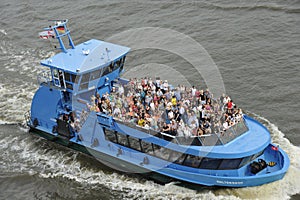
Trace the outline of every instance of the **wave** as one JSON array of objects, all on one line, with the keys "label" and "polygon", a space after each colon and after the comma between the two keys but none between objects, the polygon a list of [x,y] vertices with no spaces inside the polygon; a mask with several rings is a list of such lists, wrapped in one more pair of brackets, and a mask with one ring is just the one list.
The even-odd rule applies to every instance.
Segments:
[{"label": "wave", "polygon": [[258,2],[252,3],[248,2],[238,2],[240,3],[235,2],[232,4],[226,2],[226,4],[214,3],[206,3],[206,6],[211,9],[231,10],[246,10],[250,11],[257,10],[267,10],[284,12],[291,13],[299,13],[300,11],[300,7],[298,6],[292,5],[293,3],[288,4],[288,2],[284,2],[284,4],[268,3]]}]

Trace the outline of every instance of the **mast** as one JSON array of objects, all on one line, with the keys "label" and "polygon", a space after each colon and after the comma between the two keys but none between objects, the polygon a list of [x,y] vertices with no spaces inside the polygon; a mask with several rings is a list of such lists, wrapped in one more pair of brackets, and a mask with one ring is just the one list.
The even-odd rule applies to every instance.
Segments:
[{"label": "mast", "polygon": [[53,26],[49,26],[48,28],[44,28],[44,31],[39,33],[40,38],[45,39],[52,38],[50,37],[58,39],[60,47],[59,48],[62,52],[67,53],[67,49],[62,39],[64,37],[68,37],[69,45],[73,50],[75,47],[75,46],[70,35],[70,32],[68,28],[67,29],[67,24],[68,20],[67,19],[65,20],[50,20],[55,22]]}]

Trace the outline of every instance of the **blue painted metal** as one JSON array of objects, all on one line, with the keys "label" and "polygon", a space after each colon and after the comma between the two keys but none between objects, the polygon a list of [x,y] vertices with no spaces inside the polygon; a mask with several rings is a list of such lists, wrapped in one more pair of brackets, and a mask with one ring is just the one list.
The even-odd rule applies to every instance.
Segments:
[{"label": "blue painted metal", "polygon": [[[178,180],[191,183],[211,186],[244,187],[260,185],[281,179],[289,168],[289,159],[286,153],[280,148],[274,151],[269,131],[261,124],[248,116],[243,117],[248,128],[245,132],[219,145],[203,146],[184,145],[167,141],[159,137],[161,134],[114,119],[110,116],[87,109],[86,104],[90,102],[91,95],[109,93],[113,85],[113,80],[119,79],[122,66],[107,73],[105,72],[112,63],[125,57],[130,49],[125,47],[93,39],[75,46],[72,41],[69,31],[66,26],[67,20],[52,27],[55,31],[57,39],[61,42],[61,37],[68,36],[71,48],[67,49],[61,44],[62,52],[41,62],[42,65],[50,68],[51,76],[40,82],[40,86],[33,98],[31,108],[31,115],[27,117],[27,122],[32,131],[50,140],[54,140],[58,143],[94,156],[104,163],[109,163],[114,167],[132,169],[136,173],[152,172]],[[223,160],[244,158],[247,162],[243,165],[234,169],[207,169],[196,167],[191,167],[182,163],[171,162],[166,159],[139,151],[107,140],[105,136],[104,129],[120,133],[144,142],[166,148],[171,151],[203,158],[211,158]],[[81,123],[81,129],[70,138],[59,135],[57,131],[58,125],[56,120],[64,114],[68,114],[72,111],[75,112]],[[250,163],[259,159],[276,162],[276,166],[272,167],[268,166],[255,175],[250,172]],[[76,76],[76,80],[69,81],[55,75],[58,71]],[[89,73],[99,70],[99,77],[93,78]],[[55,29],[63,25],[66,32],[62,34]],[[65,88],[66,83],[72,84],[72,88]],[[121,79],[122,84],[129,81]],[[89,77],[85,83],[84,76]],[[148,160],[145,164],[145,156]]]}]

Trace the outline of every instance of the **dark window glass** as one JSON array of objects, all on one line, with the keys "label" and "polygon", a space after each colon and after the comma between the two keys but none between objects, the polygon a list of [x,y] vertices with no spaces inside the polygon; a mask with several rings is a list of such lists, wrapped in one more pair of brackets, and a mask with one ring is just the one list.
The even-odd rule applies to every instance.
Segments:
[{"label": "dark window glass", "polygon": [[153,154],[153,151],[152,144],[144,141],[141,141],[142,149],[142,151],[148,154]]},{"label": "dark window glass", "polygon": [[196,168],[198,167],[200,163],[202,158],[198,156],[191,155],[187,155],[187,156],[183,164],[184,165]]},{"label": "dark window glass", "polygon": [[163,147],[160,147],[160,149],[156,149],[155,153],[155,157],[156,156],[165,160],[169,160],[168,159],[171,153],[171,150],[168,149]]},{"label": "dark window glass", "polygon": [[253,160],[262,155],[263,153],[263,151],[262,151],[258,153],[253,155],[251,159],[252,160]]},{"label": "dark window glass", "polygon": [[114,67],[113,70],[114,70],[118,69],[120,65],[118,64],[121,62],[117,61],[114,63]]},{"label": "dark window glass", "polygon": [[109,72],[110,74],[109,67],[110,66],[107,66],[103,68],[103,76],[108,74]]},{"label": "dark window glass", "polygon": [[100,69],[93,72],[91,72],[91,76],[90,80],[94,80],[100,78],[100,76],[101,70]]},{"label": "dark window glass", "polygon": [[71,82],[76,83],[78,83],[78,79],[79,79],[76,75],[72,75],[71,73]]},{"label": "dark window glass", "polygon": [[112,72],[114,68],[114,63],[112,62],[109,66],[108,68],[109,72]]},{"label": "dark window glass", "polygon": [[125,55],[122,59],[121,64],[122,66],[125,62],[126,57]]},{"label": "dark window glass", "polygon": [[59,77],[58,72],[58,70],[57,69],[53,69],[53,75],[56,79],[57,78]]},{"label": "dark window glass", "polygon": [[88,83],[84,83],[80,84],[80,85],[79,89],[82,90],[89,88],[88,87]]},{"label": "dark window glass", "polygon": [[239,168],[245,165],[251,161],[251,157],[253,156],[250,156],[243,158],[239,166]]},{"label": "dark window glass", "polygon": [[71,82],[71,75],[69,73],[65,72],[64,73],[65,81],[70,82]]},{"label": "dark window glass", "polygon": [[200,165],[200,168],[205,169],[217,169],[219,166],[222,160],[223,159],[207,158],[203,158]]},{"label": "dark window glass", "polygon": [[224,159],[221,163],[218,169],[224,170],[229,169],[237,169],[239,166],[242,160],[243,159]]},{"label": "dark window glass", "polygon": [[69,83],[66,83],[66,87],[71,90],[73,90],[73,84]]},{"label": "dark window glass", "polygon": [[129,139],[129,143],[131,148],[136,150],[141,151],[141,147],[140,140],[136,138],[130,136]]},{"label": "dark window glass", "polygon": [[129,146],[128,143],[128,136],[120,133],[117,133],[118,144],[122,145],[123,146]]},{"label": "dark window glass", "polygon": [[105,136],[105,139],[112,142],[117,143],[117,137],[115,132],[107,129],[103,128]]},{"label": "dark window glass", "polygon": [[182,154],[176,161],[175,159],[175,163],[180,164],[182,164],[184,161],[187,155],[186,154]]},{"label": "dark window glass", "polygon": [[83,74],[81,79],[81,83],[89,82],[90,74],[91,73],[85,73],[87,74]]},{"label": "dark window glass", "polygon": [[159,152],[160,148],[161,147],[155,144],[151,145],[153,146],[154,155],[156,155],[156,152]]},{"label": "dark window glass", "polygon": [[170,162],[174,162],[179,159],[180,159],[180,157],[184,154],[176,151],[172,151],[168,159]]}]

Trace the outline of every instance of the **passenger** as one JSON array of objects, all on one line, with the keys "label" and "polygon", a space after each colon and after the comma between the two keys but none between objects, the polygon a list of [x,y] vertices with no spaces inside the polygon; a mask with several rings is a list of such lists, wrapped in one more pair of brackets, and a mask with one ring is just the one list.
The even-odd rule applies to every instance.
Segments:
[{"label": "passenger", "polygon": [[170,130],[171,135],[176,136],[177,135],[177,131],[178,127],[177,123],[174,119],[171,121]]},{"label": "passenger", "polygon": [[173,107],[176,107],[177,105],[177,100],[175,95],[173,96],[172,97],[171,102]]},{"label": "passenger", "polygon": [[137,122],[139,126],[143,127],[145,125],[145,121],[142,117],[138,117],[138,122]]},{"label": "passenger", "polygon": [[160,130],[164,133],[170,134],[170,126],[166,123],[164,123],[162,127],[162,130]]},{"label": "passenger", "polygon": [[116,107],[113,111],[113,116],[119,118],[120,118],[121,114],[121,111],[119,107]]},{"label": "passenger", "polygon": [[194,85],[193,85],[191,89],[191,93],[194,98],[196,96],[196,92],[197,90]]},{"label": "passenger", "polygon": [[122,84],[121,83],[118,89],[118,93],[120,97],[121,96],[124,94],[124,88]]},{"label": "passenger", "polygon": [[203,125],[205,135],[206,134],[211,134],[212,130],[211,132],[211,125],[209,121],[207,120],[206,119]]},{"label": "passenger", "polygon": [[197,136],[202,136],[204,133],[204,131],[203,131],[201,126],[200,125],[197,129]]}]

